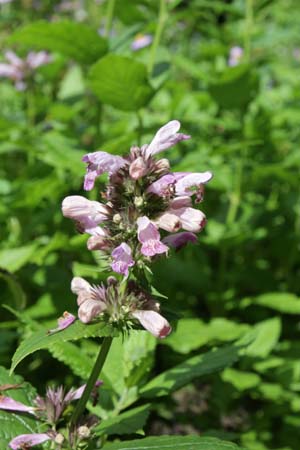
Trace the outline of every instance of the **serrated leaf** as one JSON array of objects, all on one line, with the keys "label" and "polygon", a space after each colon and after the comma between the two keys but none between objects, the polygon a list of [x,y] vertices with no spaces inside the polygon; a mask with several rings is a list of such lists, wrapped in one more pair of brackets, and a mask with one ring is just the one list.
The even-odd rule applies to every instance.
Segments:
[{"label": "serrated leaf", "polygon": [[100,59],[91,69],[88,76],[91,88],[102,103],[111,105],[118,109],[128,111],[134,111],[146,105],[153,95],[154,91],[149,82],[147,76],[147,71],[145,65],[132,59],[118,55],[110,54]]},{"label": "serrated leaf", "polygon": [[167,395],[187,384],[198,377],[219,371],[226,367],[231,365],[239,359],[239,348],[235,346],[228,346],[223,348],[217,349],[188,359],[184,362],[164,372],[153,379],[140,390],[142,396],[148,398]]},{"label": "serrated leaf", "polygon": [[43,50],[58,52],[81,63],[90,64],[94,62],[105,54],[108,48],[107,41],[98,34],[97,31],[88,26],[81,23],[77,23],[72,21],[65,20],[57,22],[39,21],[24,26],[13,33],[9,40],[10,43],[19,43],[28,47]]},{"label": "serrated leaf", "polygon": [[16,351],[12,359],[11,371],[13,371],[20,362],[27,356],[35,352],[35,351],[50,347],[52,345],[61,342],[76,340],[84,338],[93,337],[118,336],[118,331],[110,325],[106,323],[100,323],[102,322],[87,325],[77,320],[69,327],[63,330],[52,334],[48,334],[48,330],[41,330],[32,334],[30,337],[23,341]]},{"label": "serrated leaf", "polygon": [[[39,432],[39,423],[36,419],[25,414],[19,414],[0,410],[0,421],[1,425],[0,430],[0,449],[6,449],[9,441],[18,435],[23,434]],[[9,375],[8,370],[0,366],[0,385],[7,384],[17,384],[21,383],[21,386],[17,389],[11,389],[4,394],[18,401],[27,405],[32,405],[33,401],[36,396],[36,391],[29,383],[25,383],[21,377],[16,375]]]},{"label": "serrated leaf", "polygon": [[141,406],[122,413],[116,417],[111,418],[103,421],[96,427],[92,430],[98,435],[106,434],[109,435],[117,434],[116,435],[130,434],[134,433],[143,428],[148,418],[150,411],[150,404],[145,405]]},{"label": "serrated leaf", "polygon": [[233,443],[213,438],[208,438],[196,436],[162,436],[158,437],[148,437],[144,439],[120,442],[104,445],[103,450],[162,450],[166,449],[181,450],[242,450],[242,448]]}]

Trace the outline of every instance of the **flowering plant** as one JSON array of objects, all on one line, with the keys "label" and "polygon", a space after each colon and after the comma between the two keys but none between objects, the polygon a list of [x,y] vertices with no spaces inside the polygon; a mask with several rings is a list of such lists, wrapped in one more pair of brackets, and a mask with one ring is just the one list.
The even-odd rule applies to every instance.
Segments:
[{"label": "flowering plant", "polygon": [[[112,322],[126,329],[130,328],[136,320],[156,337],[164,338],[170,333],[171,327],[166,319],[159,314],[160,305],[150,294],[147,274],[151,273],[150,263],[159,256],[166,256],[171,248],[179,249],[189,242],[197,242],[196,234],[202,230],[206,221],[204,213],[192,207],[193,197],[198,204],[203,198],[204,186],[212,177],[211,172],[195,173],[179,172],[171,173],[169,161],[165,159],[156,159],[156,155],[181,141],[191,137],[178,132],[181,124],[174,119],[158,130],[150,144],[141,147],[133,146],[128,157],[122,157],[99,151],[85,155],[82,160],[88,164],[84,182],[84,190],[89,191],[94,188],[97,177],[106,172],[109,176],[105,192],[102,193],[103,202],[94,201],[78,195],[66,197],[61,205],[64,216],[74,220],[79,231],[90,235],[87,244],[89,250],[100,250],[108,268],[124,277],[120,284],[115,277],[109,277],[107,286],[91,286],[84,278],[76,277],[72,280],[71,289],[76,294],[79,308],[78,315],[82,322],[87,323],[105,316]],[[165,236],[161,236],[160,229]]]}]

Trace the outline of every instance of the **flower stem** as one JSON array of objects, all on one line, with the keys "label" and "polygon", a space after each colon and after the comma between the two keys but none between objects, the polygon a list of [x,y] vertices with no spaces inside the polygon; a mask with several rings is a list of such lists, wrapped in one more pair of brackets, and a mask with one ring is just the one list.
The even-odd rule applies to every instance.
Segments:
[{"label": "flower stem", "polygon": [[251,47],[251,41],[253,25],[254,17],[254,6],[253,4],[254,0],[246,0],[245,22],[245,30],[244,41],[245,53],[246,61],[248,62],[250,61]]},{"label": "flower stem", "polygon": [[115,4],[115,0],[108,0],[107,11],[106,18],[105,35],[108,39],[110,34],[112,26],[113,16]]},{"label": "flower stem", "polygon": [[151,48],[148,66],[148,72],[150,76],[151,76],[153,69],[157,50],[161,37],[165,21],[166,21],[167,17],[167,13],[166,0],[160,0],[159,15],[155,34],[153,42]]},{"label": "flower stem", "polygon": [[81,397],[78,402],[71,419],[71,426],[75,426],[78,421],[84,410],[89,397],[92,390],[103,367],[112,342],[113,337],[104,337],[101,348],[93,368],[83,393]]}]

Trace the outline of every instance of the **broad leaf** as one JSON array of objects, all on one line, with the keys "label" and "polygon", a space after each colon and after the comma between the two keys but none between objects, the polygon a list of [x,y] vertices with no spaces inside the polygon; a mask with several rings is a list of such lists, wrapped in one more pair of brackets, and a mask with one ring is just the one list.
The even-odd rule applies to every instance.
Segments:
[{"label": "broad leaf", "polygon": [[65,20],[57,22],[38,21],[25,26],[14,33],[9,40],[10,43],[19,43],[28,47],[38,49],[58,52],[68,57],[72,58],[81,63],[90,64],[94,62],[105,54],[107,50],[107,44],[106,40],[99,36],[96,30],[81,23],[77,23],[72,21]]},{"label": "broad leaf", "polygon": [[110,435],[117,434],[115,435],[131,434],[141,430],[144,426],[148,418],[150,410],[150,406],[151,405],[148,404],[135,408],[120,414],[116,417],[111,418],[103,421],[95,428],[93,430],[96,434],[100,435],[105,434]]},{"label": "broad leaf", "polygon": [[149,398],[156,396],[162,396],[167,395],[187,384],[194,379],[204,375],[216,372],[232,364],[239,359],[239,348],[232,345],[205,353],[188,359],[184,362],[164,372],[153,379],[141,389],[142,396]]},{"label": "broad leaf", "polygon": [[268,356],[277,343],[280,337],[281,331],[281,322],[280,318],[275,317],[261,322],[254,326],[253,331],[256,336],[254,340],[245,351],[247,355],[256,357],[260,357],[264,358]]},{"label": "broad leaf", "polygon": [[257,74],[246,65],[240,65],[236,67],[227,68],[218,80],[209,84],[209,92],[217,103],[222,107],[227,109],[242,108],[246,107],[249,102],[254,98],[258,88],[258,81]]},{"label": "broad leaf", "polygon": [[11,302],[17,309],[21,309],[25,307],[26,301],[26,296],[20,284],[17,280],[14,275],[7,271],[0,269],[0,280],[3,279],[6,283],[9,289],[13,302]]},{"label": "broad leaf", "polygon": [[[0,410],[0,421],[1,425],[0,430],[0,449],[6,449],[9,442],[11,440],[18,435],[23,434],[39,432],[39,422],[34,418],[26,414],[19,414],[2,410]],[[17,389],[11,389],[0,394],[7,395],[15,400],[31,406],[36,395],[35,389],[28,383],[24,383],[22,377],[15,375],[9,375],[8,370],[3,367],[0,367],[0,385],[9,384],[17,384],[21,383],[21,386]]]},{"label": "broad leaf", "polygon": [[92,90],[98,97],[102,103],[111,105],[121,110],[130,111],[134,111],[146,105],[153,95],[154,91],[148,81],[146,67],[141,63],[129,58],[117,55],[109,54],[98,61],[90,70],[89,75],[90,85]]},{"label": "broad leaf", "polygon": [[273,293],[267,293],[259,296],[254,299],[245,299],[244,302],[248,301],[247,305],[255,303],[268,308],[287,314],[300,314],[300,298],[291,293],[275,292]]},{"label": "broad leaf", "polygon": [[121,442],[105,445],[102,450],[161,450],[165,449],[168,450],[172,449],[177,450],[242,450],[240,447],[233,443],[213,438],[208,438],[196,436],[161,436],[159,437],[150,437],[143,439]]},{"label": "broad leaf", "polygon": [[76,340],[91,337],[101,337],[110,336],[114,337],[118,335],[118,331],[110,325],[106,323],[98,323],[87,325],[77,320],[69,327],[61,331],[49,334],[49,330],[41,330],[32,334],[30,337],[23,341],[16,351],[12,359],[11,371],[13,371],[18,364],[27,356],[35,352],[35,351],[48,348],[54,344],[61,342]]},{"label": "broad leaf", "polygon": [[28,263],[33,256],[35,252],[38,244],[34,242],[25,246],[17,247],[19,248],[4,249],[0,251],[0,268],[4,269],[10,272],[15,272]]},{"label": "broad leaf", "polygon": [[168,345],[178,352],[183,354],[187,354],[191,351],[196,349],[211,342],[226,342],[239,338],[243,333],[249,329],[249,326],[244,324],[239,324],[224,318],[216,318],[207,324],[199,319],[186,318],[188,319],[179,319],[176,330],[171,335],[164,340],[164,344]]}]

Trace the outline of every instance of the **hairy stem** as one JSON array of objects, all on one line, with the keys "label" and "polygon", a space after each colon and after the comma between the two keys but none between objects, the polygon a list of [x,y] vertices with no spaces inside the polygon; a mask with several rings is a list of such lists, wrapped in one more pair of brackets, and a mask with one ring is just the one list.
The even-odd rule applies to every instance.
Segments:
[{"label": "hairy stem", "polygon": [[90,396],[92,390],[97,380],[102,369],[109,351],[112,341],[113,337],[104,337],[99,353],[87,383],[83,393],[81,397],[78,402],[71,419],[71,426],[76,425],[85,408],[87,402]]},{"label": "hairy stem", "polygon": [[160,42],[163,29],[165,22],[167,18],[167,11],[166,0],[160,0],[159,15],[155,34],[153,42],[150,53],[149,61],[148,66],[148,72],[151,77],[155,61],[156,52]]}]

